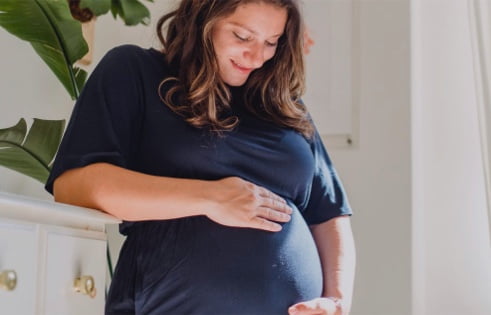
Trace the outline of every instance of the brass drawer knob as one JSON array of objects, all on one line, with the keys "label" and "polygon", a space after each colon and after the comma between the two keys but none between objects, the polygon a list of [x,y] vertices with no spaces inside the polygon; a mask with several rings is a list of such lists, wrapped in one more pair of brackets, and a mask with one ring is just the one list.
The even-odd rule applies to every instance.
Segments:
[{"label": "brass drawer knob", "polygon": [[0,288],[1,290],[12,291],[16,288],[17,280],[17,275],[15,271],[13,270],[5,270],[0,272]]},{"label": "brass drawer knob", "polygon": [[74,290],[90,297],[93,298],[96,296],[96,290],[94,278],[91,276],[83,276],[76,278],[74,281]]}]

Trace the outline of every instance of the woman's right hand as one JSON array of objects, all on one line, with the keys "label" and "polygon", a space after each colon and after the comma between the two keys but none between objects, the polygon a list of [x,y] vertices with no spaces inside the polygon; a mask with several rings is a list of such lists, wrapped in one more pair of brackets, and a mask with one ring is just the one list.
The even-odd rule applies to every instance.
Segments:
[{"label": "woman's right hand", "polygon": [[285,200],[267,189],[254,184],[238,177],[228,177],[223,179],[217,180],[212,182],[212,192],[210,196],[212,202],[206,212],[207,217],[220,224],[228,226],[252,228],[275,232],[281,231],[282,227],[276,222],[288,222],[291,218],[292,209],[287,204]]}]

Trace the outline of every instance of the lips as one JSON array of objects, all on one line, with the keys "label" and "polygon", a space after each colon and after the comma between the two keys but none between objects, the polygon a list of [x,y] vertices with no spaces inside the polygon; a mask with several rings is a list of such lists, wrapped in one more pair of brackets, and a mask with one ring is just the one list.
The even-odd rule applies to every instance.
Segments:
[{"label": "lips", "polygon": [[254,70],[254,68],[250,68],[244,67],[238,63],[231,59],[231,62],[234,67],[241,72],[247,74]]}]

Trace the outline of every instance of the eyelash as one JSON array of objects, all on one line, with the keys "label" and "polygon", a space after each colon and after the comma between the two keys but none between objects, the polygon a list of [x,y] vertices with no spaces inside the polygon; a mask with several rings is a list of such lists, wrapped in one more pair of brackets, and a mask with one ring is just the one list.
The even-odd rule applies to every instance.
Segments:
[{"label": "eyelash", "polygon": [[[238,39],[243,42],[248,42],[252,39],[248,38],[245,38],[238,35],[237,33],[233,32],[234,36]],[[266,45],[269,47],[276,47],[278,43],[277,42],[275,43],[266,42]]]},{"label": "eyelash", "polygon": [[246,42],[250,40],[250,38],[245,38],[238,35],[237,33],[233,32],[234,36],[238,39],[242,41]]}]

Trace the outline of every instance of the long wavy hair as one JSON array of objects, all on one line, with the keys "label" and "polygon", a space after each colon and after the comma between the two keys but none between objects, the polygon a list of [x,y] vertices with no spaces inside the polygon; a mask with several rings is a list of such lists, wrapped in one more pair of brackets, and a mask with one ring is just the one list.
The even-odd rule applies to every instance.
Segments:
[{"label": "long wavy hair", "polygon": [[[275,55],[264,63],[262,67],[252,72],[244,85],[244,103],[247,109],[258,117],[280,126],[292,128],[308,138],[313,135],[313,127],[305,107],[300,99],[305,89],[305,74],[303,54],[303,22],[298,0],[182,0],[177,9],[161,17],[157,24],[157,33],[162,45],[166,60],[171,69],[176,69],[175,73],[161,82],[161,86],[169,84],[169,89],[161,98],[172,110],[183,117],[187,122],[196,127],[207,127],[220,133],[234,128],[238,122],[238,117],[225,114],[230,110],[231,92],[227,85],[220,79],[218,65],[212,41],[212,30],[217,21],[234,13],[238,6],[252,2],[261,2],[274,5],[287,10],[287,20],[284,33],[279,39]],[[166,35],[162,33],[166,25]]]}]

